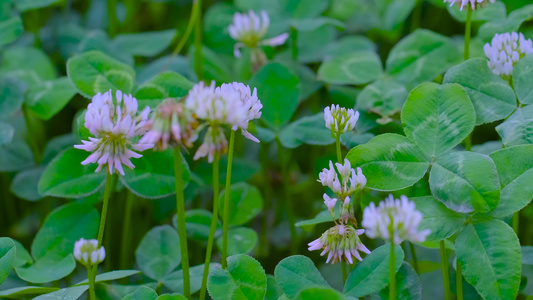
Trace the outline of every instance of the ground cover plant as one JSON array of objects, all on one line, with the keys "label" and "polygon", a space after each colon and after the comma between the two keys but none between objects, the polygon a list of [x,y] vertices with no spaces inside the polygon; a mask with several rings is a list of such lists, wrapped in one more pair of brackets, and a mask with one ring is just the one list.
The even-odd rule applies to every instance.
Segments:
[{"label": "ground cover plant", "polygon": [[492,299],[533,299],[533,87],[533,4],[528,0],[248,0],[221,1],[113,0],[2,0],[0,8],[0,299]]}]

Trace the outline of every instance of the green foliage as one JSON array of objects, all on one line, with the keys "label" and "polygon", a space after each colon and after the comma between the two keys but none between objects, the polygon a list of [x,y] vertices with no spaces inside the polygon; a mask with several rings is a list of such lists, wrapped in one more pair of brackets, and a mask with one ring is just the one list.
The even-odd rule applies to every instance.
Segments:
[{"label": "green foliage", "polygon": [[520,245],[518,239],[511,228],[506,224],[499,220],[493,220],[491,221],[472,225],[469,225],[457,236],[456,245],[458,261],[462,268],[464,277],[469,283],[475,287],[482,297],[489,299],[515,299],[520,285],[521,263],[521,254]]},{"label": "green foliage", "polygon": [[91,98],[98,93],[103,93],[109,90],[115,91],[120,90],[124,93],[131,93],[135,80],[135,72],[131,67],[110,57],[99,51],[90,51],[74,57],[68,60],[67,65],[67,73],[69,78],[79,93],[88,98]]},{"label": "green foliage", "polygon": [[15,261],[16,253],[16,249],[15,244],[12,239],[8,238],[0,238],[0,284],[4,282],[12,268]]},{"label": "green foliage", "polygon": [[346,84],[359,85],[368,83],[380,77],[382,70],[381,61],[378,55],[373,52],[356,52],[353,53],[336,56],[322,64],[318,71],[318,75],[320,79],[329,84]]},{"label": "green foliage", "polygon": [[463,88],[458,85],[439,85],[432,83],[425,83],[412,90],[408,97],[402,110],[402,121],[406,136],[412,139],[425,153],[432,160],[452,148],[466,138],[473,129],[475,124],[475,111],[470,101]]},{"label": "green foliage", "polygon": [[468,213],[474,211],[477,213],[484,213],[492,210],[497,206],[500,196],[500,186],[496,167],[491,158],[485,155],[472,152],[451,152],[448,154],[444,155],[438,159],[432,167],[429,180],[432,193],[437,199],[445,204],[449,208],[457,212]]},{"label": "green foliage", "polygon": [[[245,224],[255,217],[261,210],[263,206],[263,200],[259,190],[255,187],[244,182],[242,182],[231,185],[231,193],[229,197],[230,202],[229,205],[229,225],[241,225]],[[219,207],[220,211],[223,211],[225,196],[225,190],[220,195]]]},{"label": "green foliage", "polygon": [[460,61],[460,55],[449,38],[440,35],[424,29],[419,29],[401,40],[391,51],[387,59],[386,68],[388,74],[399,82],[411,87],[426,81],[430,81]]},{"label": "green foliage", "polygon": [[267,280],[264,270],[258,261],[246,255],[240,254],[228,257],[228,268],[225,270],[217,266],[210,270],[210,275],[208,281],[208,287],[209,293],[214,300],[225,299],[262,299],[266,292]]},{"label": "green foliage", "polygon": [[[357,297],[362,297],[379,291],[387,286],[389,282],[389,266],[391,246],[390,244],[386,244],[374,250],[359,263],[354,267],[349,276],[344,287],[344,294],[348,296]],[[395,261],[395,269],[397,273],[400,268],[405,254],[400,246],[395,245],[394,253]]]},{"label": "green foliage", "polygon": [[476,114],[476,125],[493,122],[504,118],[510,115],[516,109],[516,97],[514,91],[505,80],[494,74],[489,68],[485,59],[477,58],[473,58],[448,70],[444,78],[444,83],[456,83],[463,86],[474,106]]},{"label": "green foliage", "polygon": [[[174,180],[174,170],[167,166],[173,166],[174,162],[173,149],[167,149],[166,151],[158,152],[150,150],[143,152],[143,159],[136,161],[134,169],[124,168],[125,176],[120,177],[121,182],[131,191],[135,194],[147,198],[159,198],[171,195],[175,193]],[[183,159],[184,168],[183,177],[183,182],[188,183],[190,176],[189,169],[184,157]]]},{"label": "green foliage", "polygon": [[135,253],[137,263],[144,274],[149,277],[157,281],[161,280],[178,266],[181,261],[181,256],[179,244],[179,236],[175,229],[167,225],[163,225],[154,228],[147,233],[141,242]]},{"label": "green foliage", "polygon": [[276,281],[280,286],[284,293],[290,298],[294,298],[298,296],[302,290],[306,289],[306,288],[318,286],[329,287],[329,285],[309,258],[301,255],[297,255],[288,257],[279,262],[275,269],[274,273]]},{"label": "green foliage", "polygon": [[104,184],[106,175],[102,172],[94,172],[97,166],[93,164],[84,166],[80,163],[87,158],[87,152],[78,149],[70,148],[56,156],[48,165],[44,171],[39,182],[38,189],[40,194],[46,196],[52,196],[70,198],[77,198],[90,195],[98,191]]},{"label": "green foliage", "polygon": [[270,126],[276,129],[285,124],[290,120],[296,109],[298,104],[298,89],[299,81],[296,75],[286,67],[278,63],[273,63],[265,66],[258,71],[250,81],[250,86],[258,89],[258,98],[263,100],[262,119]]},{"label": "green foliage", "polygon": [[367,179],[367,187],[378,190],[388,191],[401,189],[412,185],[419,181],[428,170],[429,164],[426,157],[420,148],[409,139],[401,135],[387,133],[375,137],[367,143],[353,148],[346,156],[353,166],[361,167]]}]

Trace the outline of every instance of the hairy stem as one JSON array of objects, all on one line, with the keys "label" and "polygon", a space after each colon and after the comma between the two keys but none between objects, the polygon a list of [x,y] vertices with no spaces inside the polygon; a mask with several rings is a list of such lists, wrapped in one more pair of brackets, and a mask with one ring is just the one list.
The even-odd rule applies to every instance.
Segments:
[{"label": "hairy stem", "polygon": [[195,73],[197,74],[199,82],[203,80],[202,60],[202,30],[203,30],[202,26],[201,3],[202,0],[196,0],[197,10],[197,15],[195,27],[194,45],[195,45],[194,65]]}]

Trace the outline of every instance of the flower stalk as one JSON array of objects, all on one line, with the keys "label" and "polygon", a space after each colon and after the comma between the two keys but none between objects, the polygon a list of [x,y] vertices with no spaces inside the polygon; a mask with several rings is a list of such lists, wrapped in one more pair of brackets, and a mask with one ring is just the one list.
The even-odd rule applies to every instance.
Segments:
[{"label": "flower stalk", "polygon": [[389,299],[392,300],[396,300],[397,298],[396,285],[396,280],[395,259],[395,244],[391,240],[390,244],[390,248],[389,267]]},{"label": "flower stalk", "polygon": [[231,130],[230,137],[228,155],[227,169],[226,180],[226,185],[224,194],[225,196],[224,200],[223,223],[223,238],[222,257],[221,264],[224,269],[228,268],[227,267],[227,247],[228,241],[229,219],[229,206],[231,190],[231,184],[232,164],[234,148],[235,138],[235,130]]},{"label": "flower stalk", "polygon": [[181,260],[183,274],[184,288],[184,296],[188,299],[190,299],[190,281],[189,262],[187,240],[185,216],[184,190],[183,173],[183,162],[180,147],[174,147],[174,164],[176,200],[178,232],[180,238]]},{"label": "flower stalk", "polygon": [[218,221],[219,194],[219,168],[220,154],[217,152],[214,153],[213,165],[212,170],[213,168],[213,213],[211,221],[210,231],[208,236],[208,240],[204,267],[202,279],[202,283],[200,293],[200,300],[204,300],[206,295],[208,274],[209,274],[209,268],[211,260],[214,238]]},{"label": "flower stalk", "polygon": [[447,254],[444,240],[441,240],[439,244],[440,246],[441,265],[444,287],[445,300],[450,300],[452,299],[451,294],[451,289],[449,277],[448,261],[448,257]]}]

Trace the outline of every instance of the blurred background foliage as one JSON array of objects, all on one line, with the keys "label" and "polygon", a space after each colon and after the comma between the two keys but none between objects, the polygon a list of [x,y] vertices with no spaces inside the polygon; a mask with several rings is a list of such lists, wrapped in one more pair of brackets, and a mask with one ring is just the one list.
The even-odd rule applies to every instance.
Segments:
[{"label": "blurred background foliage", "polygon": [[[332,103],[359,108],[362,114],[357,133],[346,137],[343,143],[347,149],[366,142],[375,135],[386,132],[402,132],[399,111],[411,86],[399,86],[401,98],[385,103],[355,103],[365,85],[337,85],[318,80],[317,75],[321,63],[336,55],[360,50],[377,52],[382,62],[386,61],[392,48],[404,37],[420,27],[450,37],[460,52],[464,27],[459,13],[454,14],[439,0],[244,0],[226,1],[204,0],[202,4],[203,26],[203,78],[219,82],[248,81],[252,75],[245,61],[233,58],[233,41],[226,32],[235,11],[266,9],[272,19],[268,37],[299,28],[296,38],[298,62],[291,61],[291,45],[265,50],[270,60],[285,63],[298,78],[299,104],[290,124],[277,132],[259,126],[255,131],[263,142],[259,145],[237,138],[233,180],[248,209],[233,225],[247,225],[238,230],[254,229],[254,233],[240,232],[255,242],[236,252],[253,252],[269,275],[281,259],[291,254],[304,254],[319,263],[318,253],[308,253],[306,245],[328,227],[324,224],[299,223],[297,240],[290,241],[289,223],[313,219],[322,209],[323,187],[316,182],[317,173],[335,156],[334,145],[326,143],[330,131],[317,131],[323,121],[317,114]],[[138,85],[165,70],[173,70],[194,82],[198,80],[192,66],[194,52],[191,38],[178,56],[171,56],[189,21],[192,3],[186,0],[141,1],[137,0],[0,0],[0,78],[14,75],[19,81],[2,83],[0,95],[13,95],[27,88],[35,93],[50,81],[65,85],[54,99],[65,99],[53,111],[34,108],[8,115],[8,106],[0,106],[0,130],[13,130],[8,142],[0,141],[0,236],[11,236],[29,249],[35,234],[53,209],[69,202],[96,204],[102,196],[102,191],[90,196],[73,200],[41,196],[36,189],[43,168],[59,153],[78,141],[78,113],[90,103],[65,82],[67,60],[74,55],[93,50],[98,50],[134,68]],[[126,248],[130,251],[109,251],[104,264],[106,270],[134,267],[134,251],[145,234],[156,225],[172,223],[175,207],[174,196],[151,199],[133,196],[119,182],[112,202],[105,240],[106,249]],[[189,159],[192,175],[186,193],[192,266],[202,264],[211,208],[211,167],[206,161],[193,162]],[[430,283],[441,281],[438,250],[417,247],[425,299],[443,294],[439,286]],[[500,122],[477,126],[473,141],[479,151],[501,147],[495,128]],[[504,0],[491,15],[491,19],[506,18],[507,13],[531,4],[531,0]],[[336,266],[322,265],[321,269],[333,286],[340,288],[340,274]],[[420,196],[429,194],[426,179],[413,187],[396,193]],[[472,56],[483,56],[482,47],[487,38],[479,34],[472,42]],[[126,217],[119,208],[128,205],[128,197],[133,197],[131,221],[128,229],[122,230]],[[524,227],[520,235],[522,245],[533,245],[533,226]],[[527,38],[533,38],[533,22],[529,19],[520,28]],[[383,198],[384,194],[374,192],[363,195],[363,204]],[[522,213],[522,218],[532,221],[533,207],[529,206]],[[533,284],[527,282],[521,291],[526,295],[533,295]],[[533,268],[524,268],[524,275],[533,278]],[[474,33],[484,24],[481,20],[474,22]],[[7,281],[2,288],[17,285],[17,281]],[[475,295],[473,288],[466,285],[465,293]],[[35,131],[25,140],[28,125]],[[221,183],[225,180],[225,167],[221,170]],[[123,234],[130,236],[124,246]],[[355,213],[360,220],[361,209]],[[20,82],[27,86],[18,89]]]}]

